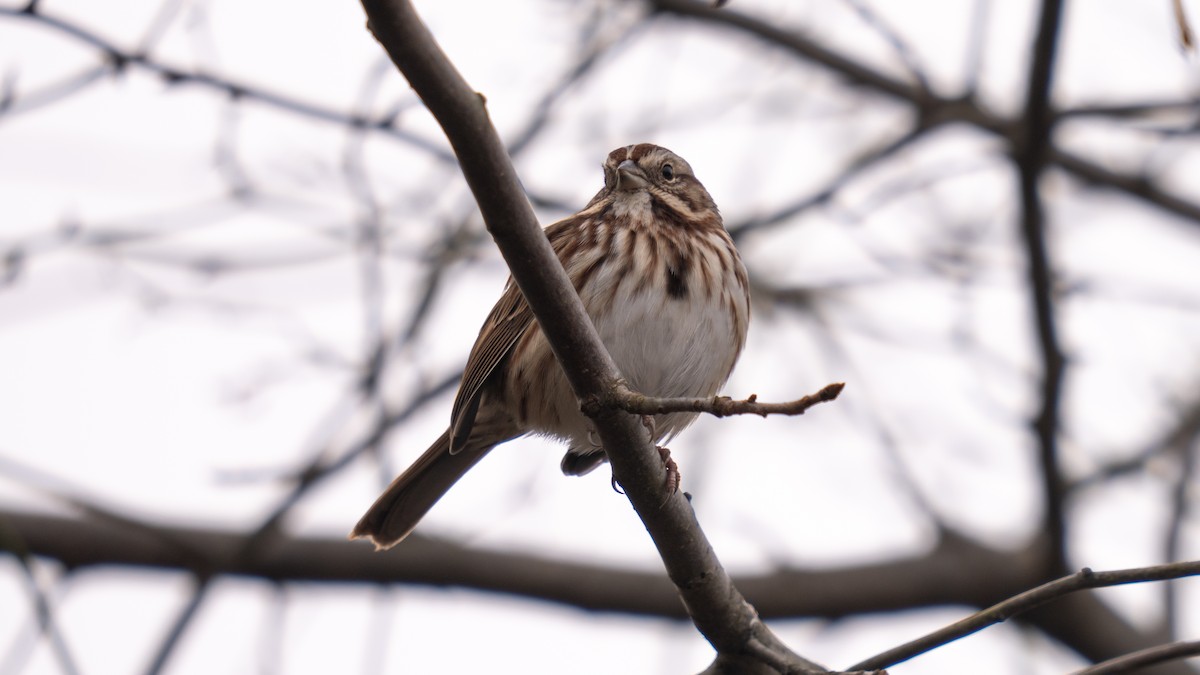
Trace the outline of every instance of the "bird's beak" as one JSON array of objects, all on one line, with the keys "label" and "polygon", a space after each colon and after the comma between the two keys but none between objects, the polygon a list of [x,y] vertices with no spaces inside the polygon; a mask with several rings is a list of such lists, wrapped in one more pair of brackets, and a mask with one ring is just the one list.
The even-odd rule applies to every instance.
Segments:
[{"label": "bird's beak", "polygon": [[633,160],[627,159],[619,164],[617,168],[617,189],[624,191],[633,191],[648,186],[648,181],[640,167]]}]

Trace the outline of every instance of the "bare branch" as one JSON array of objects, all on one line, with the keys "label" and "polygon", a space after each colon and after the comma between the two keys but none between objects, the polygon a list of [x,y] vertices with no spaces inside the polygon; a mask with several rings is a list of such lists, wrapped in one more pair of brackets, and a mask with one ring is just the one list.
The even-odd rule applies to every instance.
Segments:
[{"label": "bare branch", "polygon": [[1045,584],[985,609],[942,629],[858,663],[852,669],[884,668],[910,659],[916,656],[1063,597],[1076,591],[1135,583],[1165,580],[1200,575],[1200,561],[1189,561],[1139,568],[1100,572],[1085,568],[1081,571]]},{"label": "bare branch", "polygon": [[1131,672],[1142,667],[1194,656],[1200,656],[1200,641],[1188,641],[1168,644],[1142,650],[1076,671],[1073,675],[1113,675],[1119,673]]}]

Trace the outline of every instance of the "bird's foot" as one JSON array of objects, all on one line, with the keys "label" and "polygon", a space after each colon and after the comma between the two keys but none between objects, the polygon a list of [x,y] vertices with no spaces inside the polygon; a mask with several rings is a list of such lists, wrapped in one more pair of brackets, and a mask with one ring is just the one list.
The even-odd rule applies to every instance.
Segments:
[{"label": "bird's foot", "polygon": [[681,474],[678,466],[671,456],[668,448],[664,446],[655,446],[659,453],[665,469],[665,485],[669,495],[673,495],[679,489],[681,482]]}]

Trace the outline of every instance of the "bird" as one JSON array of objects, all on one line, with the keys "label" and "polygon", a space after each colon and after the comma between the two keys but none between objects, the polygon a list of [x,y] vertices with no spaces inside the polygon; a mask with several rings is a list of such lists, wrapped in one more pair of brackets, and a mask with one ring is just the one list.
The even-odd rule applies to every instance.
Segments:
[{"label": "bird", "polygon": [[[582,210],[548,226],[544,231],[618,370],[631,390],[653,397],[712,397],[727,381],[744,347],[750,318],[750,288],[746,269],[716,205],[687,162],[672,151],[648,142],[613,149],[603,163],[604,185]],[[527,303],[510,276],[471,349],[452,408],[449,428],[410,466],[395,478],[357,523],[348,537],[369,539],[380,551],[400,543],[443,495],[497,445],[528,434],[561,440],[569,446],[560,466],[565,475],[583,476],[607,460],[606,455]],[[654,443],[666,443],[695,420],[696,413],[674,412],[644,420]]]}]

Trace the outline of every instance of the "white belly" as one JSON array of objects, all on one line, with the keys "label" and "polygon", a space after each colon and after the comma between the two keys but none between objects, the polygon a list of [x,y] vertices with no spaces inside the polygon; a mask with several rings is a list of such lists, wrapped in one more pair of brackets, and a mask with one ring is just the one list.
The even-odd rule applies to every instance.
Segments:
[{"label": "white belly", "polygon": [[[612,302],[592,302],[588,308],[600,337],[629,386],[637,392],[656,397],[708,397],[714,395],[728,378],[744,343],[744,331],[749,311],[746,292],[732,269],[711,289],[696,268],[709,251],[698,249],[691,252],[694,262],[684,275],[686,294],[677,298],[667,292],[661,260],[655,261],[652,269],[638,268],[622,275],[619,270],[598,273],[595,283],[602,290],[593,297],[604,298],[611,292]],[[657,418],[656,431],[660,440],[667,440],[695,419],[695,414],[674,414]],[[722,269],[716,257],[703,261],[714,269]]]}]

